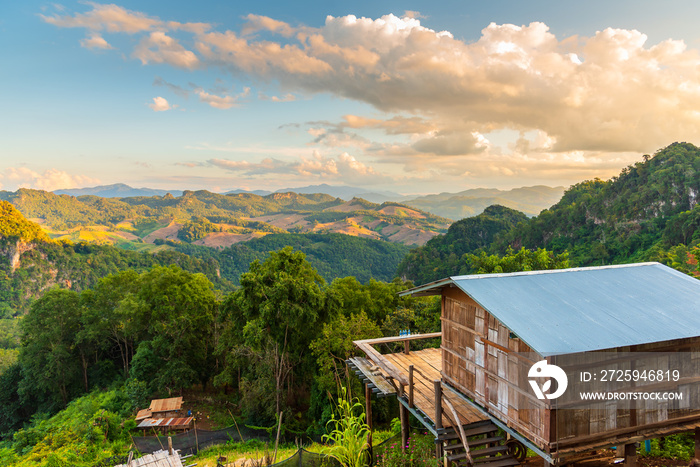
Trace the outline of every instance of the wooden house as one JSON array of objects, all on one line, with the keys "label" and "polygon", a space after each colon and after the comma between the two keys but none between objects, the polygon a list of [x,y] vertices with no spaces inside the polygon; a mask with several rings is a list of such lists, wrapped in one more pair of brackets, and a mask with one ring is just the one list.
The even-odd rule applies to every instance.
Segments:
[{"label": "wooden house", "polygon": [[156,418],[154,419],[176,417],[179,415],[183,402],[183,397],[176,397],[174,398],[160,399],[152,400],[149,408],[151,415],[147,418]]},{"label": "wooden house", "polygon": [[[470,444],[469,436],[480,424],[491,422],[542,456],[548,462],[562,465],[579,453],[604,447],[623,446],[629,464],[634,463],[634,442],[698,429],[700,421],[700,281],[656,262],[627,265],[452,277],[406,290],[402,295],[440,295],[442,300],[440,361],[440,380],[435,392],[453,391],[452,400],[471,405],[484,419],[459,420],[459,410],[451,424],[465,445]],[[406,395],[420,388],[397,363],[397,358],[368,349],[368,341],[357,341],[358,347],[365,351],[369,367],[378,366],[384,379],[393,385],[404,408],[410,409]],[[436,397],[426,411],[413,405],[413,412],[441,439],[445,438],[442,418],[444,399]],[[559,367],[567,377],[543,378],[536,371]],[[643,394],[676,394],[670,399],[645,399]],[[377,392],[370,378],[378,374],[357,370]],[[605,399],[590,401],[583,394],[602,394]],[[468,445],[465,453],[451,458],[471,459]],[[609,381],[609,373],[623,376]]]}]

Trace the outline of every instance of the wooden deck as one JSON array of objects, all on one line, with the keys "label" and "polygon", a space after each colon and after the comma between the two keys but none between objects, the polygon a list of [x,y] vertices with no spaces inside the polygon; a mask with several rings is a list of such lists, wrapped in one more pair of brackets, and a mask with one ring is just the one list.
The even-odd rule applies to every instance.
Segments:
[{"label": "wooden deck", "polygon": [[[389,354],[382,356],[392,364],[410,381],[409,374],[409,368],[412,364],[414,368],[413,380],[414,406],[422,413],[435,425],[435,399],[434,380],[441,380],[442,357],[440,349],[426,349],[417,351],[412,351],[408,354],[400,353]],[[488,420],[489,418],[454,394],[449,388],[442,386],[443,395],[451,402],[459,418],[459,422],[463,425]],[[453,422],[443,409],[442,427],[447,428],[453,426]],[[407,400],[410,389],[406,386],[404,395]]]},{"label": "wooden deck", "polygon": [[[418,334],[407,336],[354,341],[355,345],[366,354],[367,358],[373,366],[370,371],[361,369],[367,380],[376,380],[378,376],[396,388],[399,396],[410,409],[419,412],[426,422],[431,423],[435,428],[435,381],[441,381],[442,354],[440,349],[433,348],[414,351],[410,351],[408,343],[414,340],[440,337],[442,333]],[[448,387],[441,385],[442,396],[454,408],[459,420],[455,421],[450,410],[445,410],[443,405],[441,427],[446,428],[454,427],[456,421],[459,425],[463,425],[490,420],[487,416],[453,393]],[[380,354],[373,345],[402,341],[406,344],[404,352],[387,354]],[[413,374],[409,369],[413,365]],[[411,392],[413,404],[411,406]]]}]

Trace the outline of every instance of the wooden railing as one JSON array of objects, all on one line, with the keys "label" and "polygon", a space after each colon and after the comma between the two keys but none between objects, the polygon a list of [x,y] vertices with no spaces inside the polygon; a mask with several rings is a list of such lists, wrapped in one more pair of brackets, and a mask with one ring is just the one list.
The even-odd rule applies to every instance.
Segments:
[{"label": "wooden railing", "polygon": [[403,336],[394,336],[381,338],[353,341],[354,344],[367,355],[367,357],[399,384],[401,386],[408,386],[408,380],[400,371],[379,352],[373,346],[379,344],[385,344],[399,342],[404,342],[404,353],[410,353],[410,341],[424,339],[436,338],[442,336],[441,332],[436,333],[414,334]]}]

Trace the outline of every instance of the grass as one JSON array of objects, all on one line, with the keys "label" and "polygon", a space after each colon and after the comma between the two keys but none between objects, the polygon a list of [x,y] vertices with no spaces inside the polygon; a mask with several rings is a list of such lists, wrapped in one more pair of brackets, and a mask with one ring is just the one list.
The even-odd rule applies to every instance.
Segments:
[{"label": "grass", "polygon": [[[258,465],[258,461],[263,460],[262,465],[268,465],[264,462],[267,458],[272,459],[274,452],[274,442],[270,443],[266,443],[259,440],[251,440],[243,442],[231,442],[210,447],[201,451],[193,458],[187,460],[190,464],[196,462],[199,467],[216,467],[218,457],[226,457],[226,463],[231,464],[235,462],[241,463],[244,458],[249,466]],[[279,462],[292,456],[297,452],[298,447],[292,444],[285,444],[278,447],[277,457],[275,462]],[[323,449],[322,445],[315,443],[308,446],[304,446],[304,449],[311,452],[319,452]]]}]

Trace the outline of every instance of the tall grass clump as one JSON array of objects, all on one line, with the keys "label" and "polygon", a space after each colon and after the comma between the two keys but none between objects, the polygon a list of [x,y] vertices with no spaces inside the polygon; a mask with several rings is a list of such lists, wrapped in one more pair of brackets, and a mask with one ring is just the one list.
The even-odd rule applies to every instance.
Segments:
[{"label": "tall grass clump", "polygon": [[345,467],[358,467],[368,465],[368,435],[370,431],[365,419],[365,413],[362,405],[356,398],[346,399],[347,390],[343,387],[342,396],[338,398],[336,411],[326,425],[329,434],[322,436],[323,441],[332,444],[323,450],[323,453],[333,457]]}]

